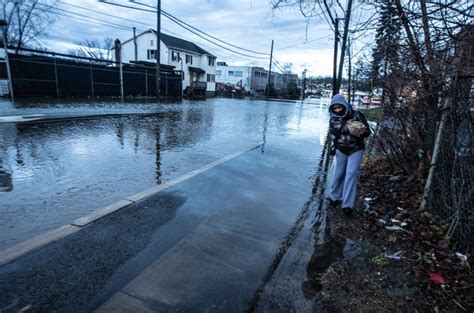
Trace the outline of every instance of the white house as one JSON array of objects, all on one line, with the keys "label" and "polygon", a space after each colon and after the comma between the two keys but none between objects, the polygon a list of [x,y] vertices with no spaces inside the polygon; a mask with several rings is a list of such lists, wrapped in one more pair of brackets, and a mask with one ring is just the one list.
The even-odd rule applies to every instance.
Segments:
[{"label": "white house", "polygon": [[[161,33],[160,63],[164,65],[174,66],[175,70],[183,72],[183,89],[206,87],[206,96],[213,96],[215,92],[216,57],[192,42]],[[155,30],[151,29],[139,34],[134,38],[129,39],[121,43],[122,48],[121,51],[123,62],[143,61],[156,62],[157,38]],[[136,51],[135,49],[134,40],[136,43]]]},{"label": "white house", "polygon": [[234,86],[240,86],[244,88],[248,91],[250,90],[251,80],[252,68],[248,66],[229,66],[224,62],[217,62],[216,75],[216,82],[233,85]]}]

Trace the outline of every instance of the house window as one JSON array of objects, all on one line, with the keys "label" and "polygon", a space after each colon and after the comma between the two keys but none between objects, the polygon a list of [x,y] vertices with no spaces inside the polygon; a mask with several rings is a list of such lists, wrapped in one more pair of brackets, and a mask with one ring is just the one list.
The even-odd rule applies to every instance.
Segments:
[{"label": "house window", "polygon": [[208,65],[210,66],[214,66],[215,64],[215,58],[213,57],[209,57],[208,55]]},{"label": "house window", "polygon": [[228,71],[228,75],[230,76],[234,76],[234,71]]},{"label": "house window", "polygon": [[192,55],[190,55],[186,54],[186,64],[193,64],[193,59]]},{"label": "house window", "polygon": [[207,82],[211,82],[211,83],[215,82],[215,75],[213,74],[207,74]]},{"label": "house window", "polygon": [[255,71],[255,77],[267,77],[268,74],[265,72]]},{"label": "house window", "polygon": [[241,71],[235,71],[234,76],[237,77],[243,77],[243,72]]},{"label": "house window", "polygon": [[180,60],[180,56],[178,52],[174,51],[172,51],[172,61],[175,62],[179,62]]},{"label": "house window", "polygon": [[155,59],[156,61],[156,54],[157,50],[155,49],[148,49],[147,52],[147,57],[150,61],[150,59]]},{"label": "house window", "polygon": [[154,41],[152,40],[150,40],[150,46],[153,47],[154,43]]},{"label": "house window", "polygon": [[217,76],[221,76],[222,75],[222,71],[220,70],[216,70],[216,74]]}]

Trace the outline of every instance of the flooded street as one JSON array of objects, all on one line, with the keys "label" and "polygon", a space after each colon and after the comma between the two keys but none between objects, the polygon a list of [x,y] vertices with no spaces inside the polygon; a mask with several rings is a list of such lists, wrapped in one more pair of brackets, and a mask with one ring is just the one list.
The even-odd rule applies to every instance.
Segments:
[{"label": "flooded street", "polygon": [[264,143],[260,153],[274,152],[284,156],[287,150],[296,159],[285,162],[285,169],[299,177],[303,188],[311,185],[310,178],[314,172],[327,129],[326,108],[313,103],[294,103],[220,99],[201,102],[190,102],[162,104],[140,103],[124,104],[106,103],[36,104],[32,102],[13,105],[6,101],[0,102],[0,113],[4,116],[19,118],[23,115],[40,114],[41,118],[54,118],[46,121],[13,122],[6,119],[0,121],[0,226],[1,232],[0,251],[51,229],[66,224],[99,208],[156,185],[190,172],[221,158],[259,143]]}]

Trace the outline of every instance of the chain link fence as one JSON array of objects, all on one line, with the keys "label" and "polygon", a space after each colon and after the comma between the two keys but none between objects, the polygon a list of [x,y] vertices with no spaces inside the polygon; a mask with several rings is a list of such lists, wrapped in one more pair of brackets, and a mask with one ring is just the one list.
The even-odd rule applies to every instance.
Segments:
[{"label": "chain link fence", "polygon": [[437,132],[430,170],[425,189],[422,207],[432,212],[449,227],[447,233],[448,238],[454,238],[459,244],[472,250],[474,230],[474,212],[472,208],[474,201],[474,155],[472,110],[468,107],[450,106],[443,111]]}]

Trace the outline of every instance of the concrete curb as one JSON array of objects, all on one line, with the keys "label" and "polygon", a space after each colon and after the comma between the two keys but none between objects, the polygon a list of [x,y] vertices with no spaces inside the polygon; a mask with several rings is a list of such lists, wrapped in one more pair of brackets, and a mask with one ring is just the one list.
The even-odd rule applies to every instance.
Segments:
[{"label": "concrete curb", "polygon": [[95,211],[91,214],[78,219],[77,219],[71,223],[72,226],[83,227],[105,216],[121,209],[135,202],[126,200],[121,200],[112,204],[101,208]]},{"label": "concrete curb", "polygon": [[212,162],[196,170],[195,170],[157,186],[148,189],[106,206],[98,209],[90,214],[75,220],[69,224],[61,226],[57,228],[20,243],[0,252],[0,266],[10,262],[26,254],[41,248],[46,245],[63,238],[100,219],[134,203],[156,194],[166,189],[191,178],[252,150],[256,149],[263,144],[259,143],[239,152],[234,153]]},{"label": "concrete curb", "polygon": [[48,244],[58,240],[81,229],[79,227],[71,225],[64,225],[57,228],[42,234],[29,240],[23,242],[5,250],[0,252],[0,265],[3,265],[12,261],[28,253],[38,249]]}]

